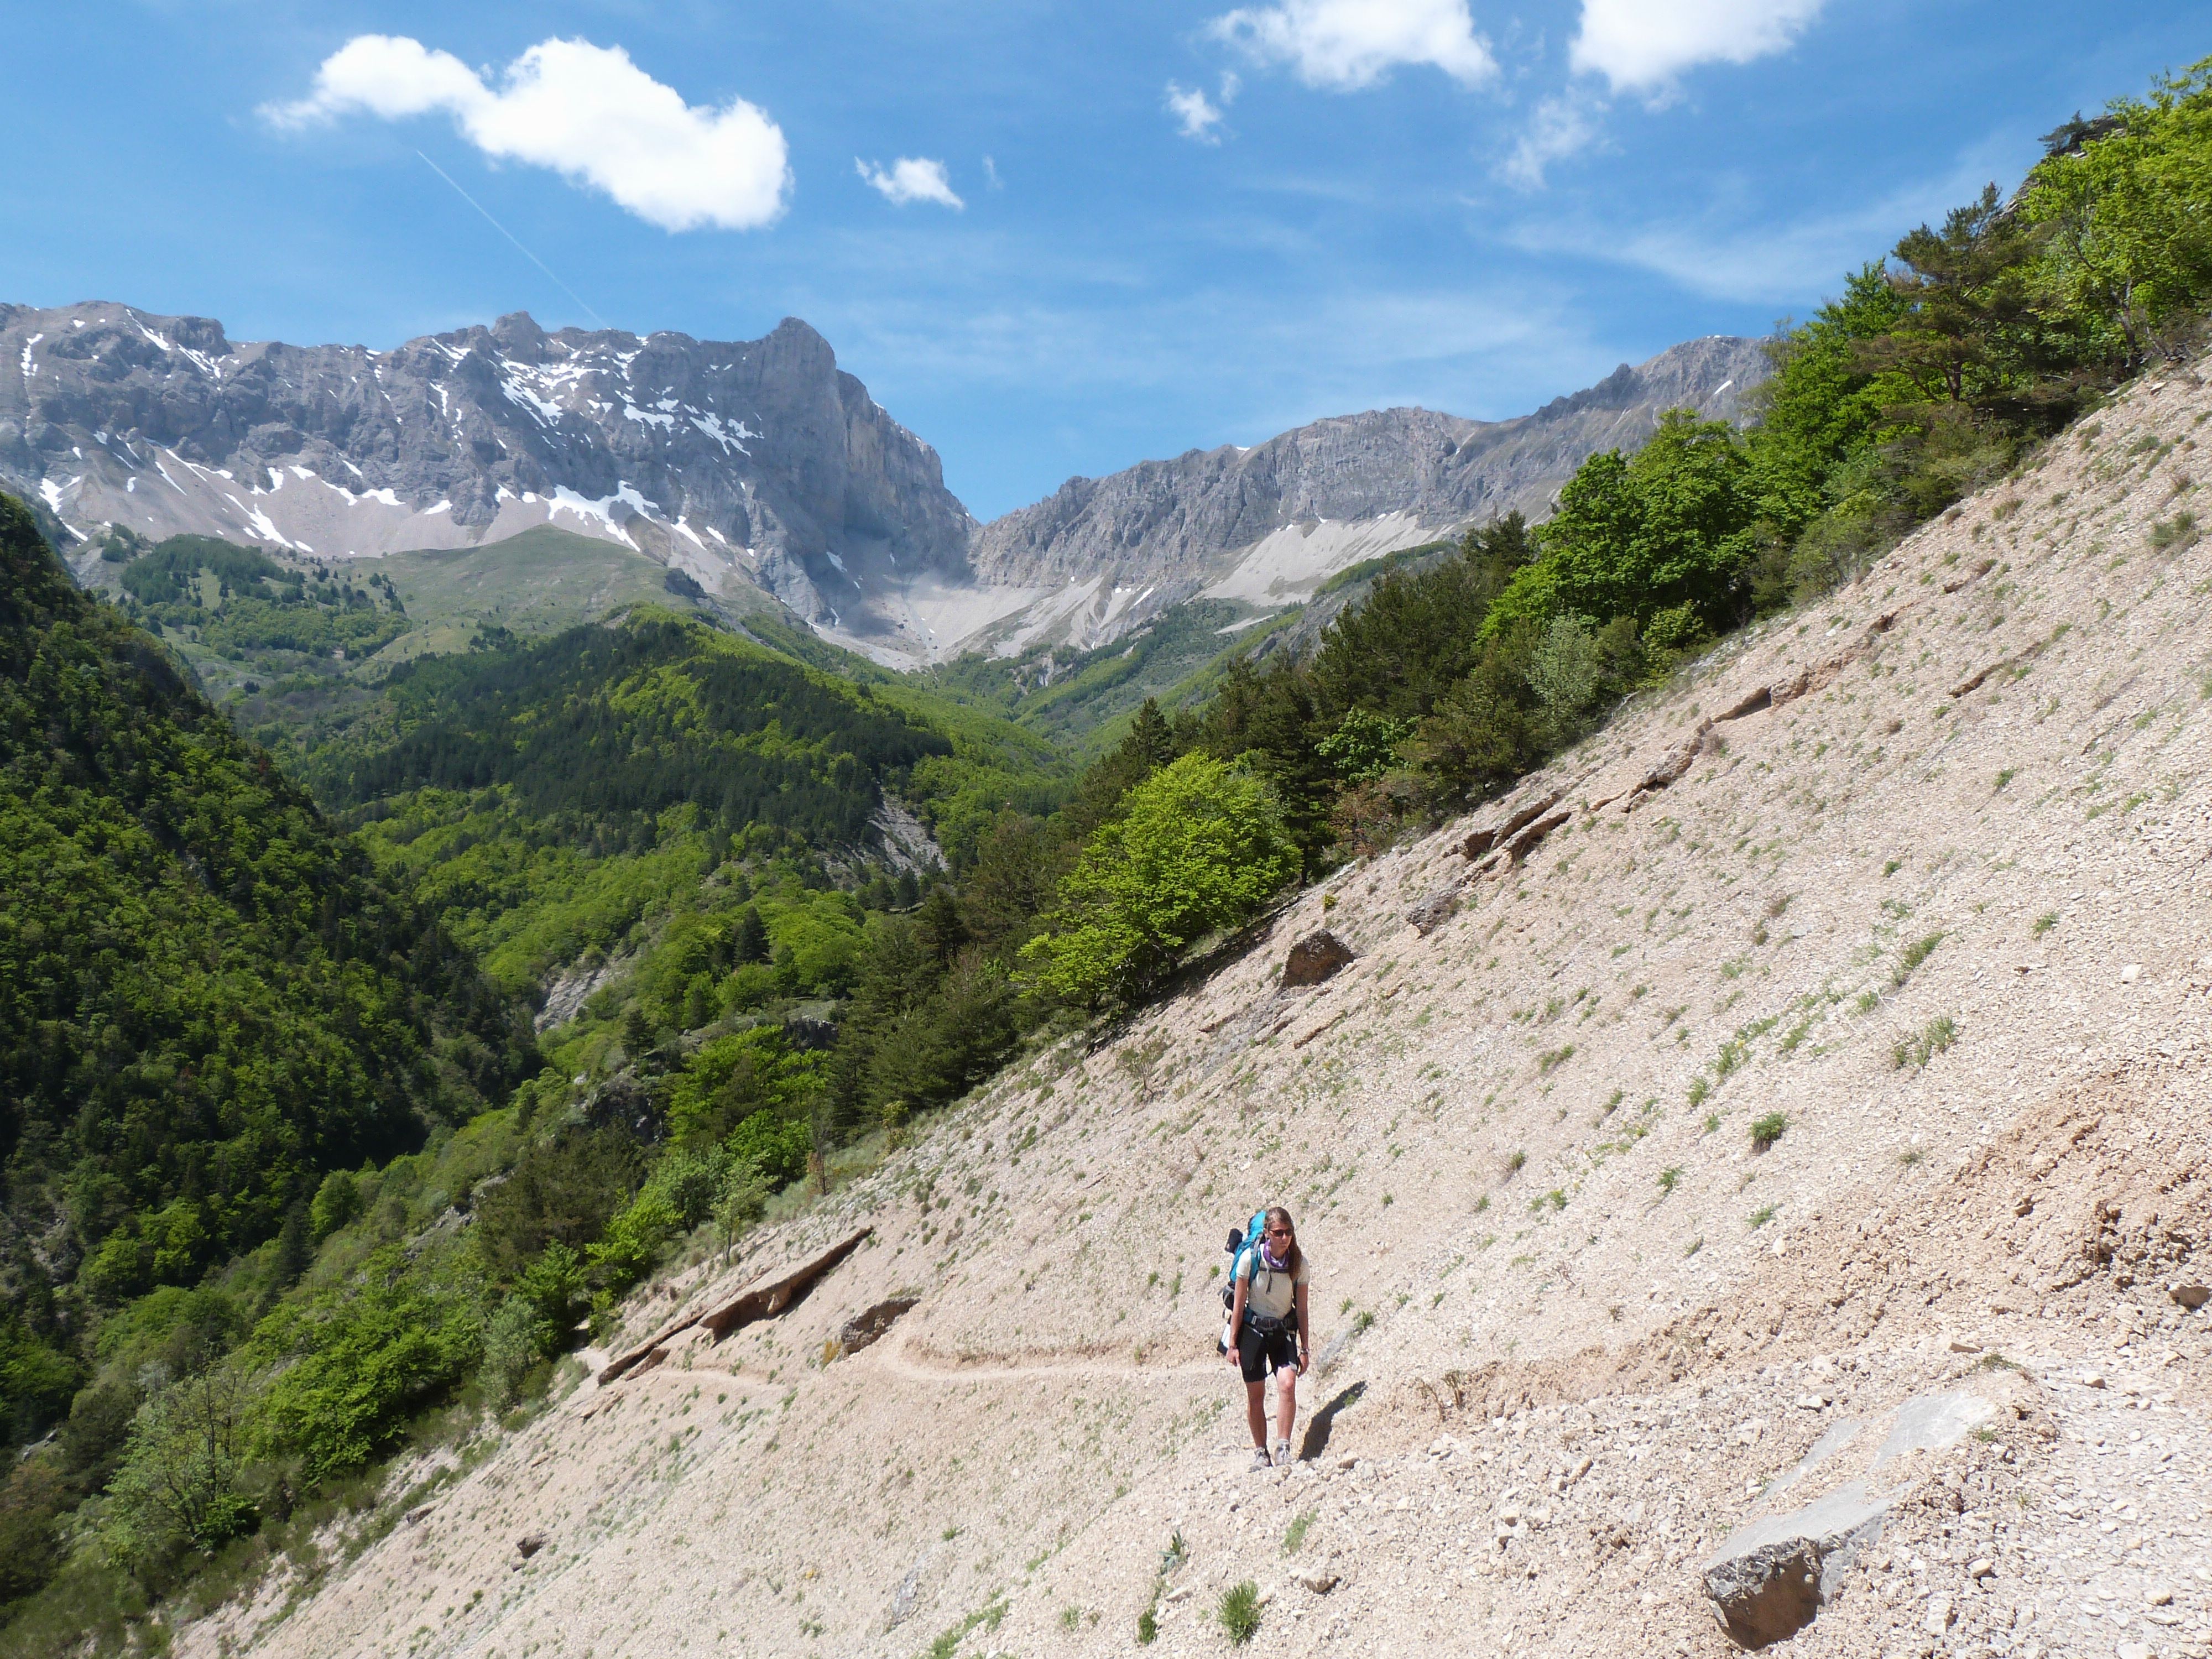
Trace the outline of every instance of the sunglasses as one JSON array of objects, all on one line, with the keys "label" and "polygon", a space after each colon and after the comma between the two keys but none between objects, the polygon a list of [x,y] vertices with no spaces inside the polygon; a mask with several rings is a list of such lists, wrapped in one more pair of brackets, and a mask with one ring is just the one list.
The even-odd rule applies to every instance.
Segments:
[{"label": "sunglasses", "polygon": [[1287,1229],[1269,1229],[1267,1236],[1273,1237],[1285,1238],[1292,1237],[1291,1231]]}]

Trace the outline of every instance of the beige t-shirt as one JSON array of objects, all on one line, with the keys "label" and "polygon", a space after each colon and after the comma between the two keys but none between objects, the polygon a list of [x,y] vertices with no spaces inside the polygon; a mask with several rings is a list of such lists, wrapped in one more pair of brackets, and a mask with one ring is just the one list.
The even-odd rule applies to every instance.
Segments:
[{"label": "beige t-shirt", "polygon": [[1260,1250],[1255,1249],[1244,1260],[1242,1275],[1248,1285],[1246,1311],[1279,1319],[1290,1317],[1294,1309],[1294,1285],[1308,1284],[1310,1277],[1310,1261],[1302,1251],[1296,1273],[1267,1271],[1261,1261]]}]

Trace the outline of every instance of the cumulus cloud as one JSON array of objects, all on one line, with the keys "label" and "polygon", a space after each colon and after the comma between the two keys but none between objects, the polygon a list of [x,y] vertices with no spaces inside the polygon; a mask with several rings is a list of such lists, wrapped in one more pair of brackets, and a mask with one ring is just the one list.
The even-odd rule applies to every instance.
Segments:
[{"label": "cumulus cloud", "polygon": [[444,112],[486,156],[544,167],[606,195],[629,212],[666,230],[757,228],[780,216],[791,181],[785,136],[763,109],[737,98],[720,108],[687,106],[680,94],[646,75],[620,47],[602,48],[580,40],[549,40],[529,48],[497,76],[495,85],[453,56],[404,37],[362,35],[349,41],[322,63],[308,97],[263,108],[264,116],[279,127],[300,128],[358,112],[392,120]]},{"label": "cumulus cloud", "polygon": [[1221,82],[1220,103],[1215,104],[1201,88],[1187,88],[1172,80],[1166,84],[1165,107],[1176,119],[1181,136],[1210,145],[1220,143],[1220,128],[1225,118],[1225,106],[1233,100],[1240,83],[1235,74],[1224,74]]},{"label": "cumulus cloud", "polygon": [[1395,66],[1432,66],[1470,87],[1487,82],[1498,73],[1488,41],[1476,33],[1466,0],[1282,0],[1276,5],[1238,8],[1213,21],[1210,32],[1262,61],[1288,64],[1308,85],[1349,91],[1373,86]]},{"label": "cumulus cloud", "polygon": [[957,210],[965,208],[963,200],[951,189],[945,164],[940,161],[916,157],[897,158],[887,169],[856,158],[856,169],[862,179],[890,201],[899,205],[927,201]]},{"label": "cumulus cloud", "polygon": [[1570,61],[1575,70],[1604,75],[1616,92],[1632,91],[1663,95],[1681,72],[1705,63],[1744,64],[1787,49],[1821,9],[1825,0],[1584,0],[1580,27],[1571,48]]},{"label": "cumulus cloud", "polygon": [[1507,159],[1498,168],[1498,175],[1518,190],[1533,191],[1543,186],[1547,167],[1590,147],[1601,137],[1600,110],[1571,92],[1539,102],[1529,125]]}]

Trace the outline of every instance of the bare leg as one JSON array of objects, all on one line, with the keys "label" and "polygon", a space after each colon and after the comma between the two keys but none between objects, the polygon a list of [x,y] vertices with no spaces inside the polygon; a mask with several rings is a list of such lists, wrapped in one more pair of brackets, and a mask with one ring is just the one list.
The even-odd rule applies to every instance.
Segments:
[{"label": "bare leg", "polygon": [[1248,1422],[1255,1448],[1265,1450],[1267,1447],[1267,1427],[1264,1401],[1264,1380],[1248,1382]]},{"label": "bare leg", "polygon": [[1296,1414],[1296,1394],[1297,1371],[1286,1369],[1278,1372],[1278,1439],[1284,1442],[1291,1441]]}]

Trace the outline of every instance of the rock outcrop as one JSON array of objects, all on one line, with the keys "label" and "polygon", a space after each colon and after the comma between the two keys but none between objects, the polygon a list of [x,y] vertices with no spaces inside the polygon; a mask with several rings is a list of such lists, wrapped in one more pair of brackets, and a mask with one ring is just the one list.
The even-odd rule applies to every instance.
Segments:
[{"label": "rock outcrop", "polygon": [[0,377],[0,483],[43,500],[80,533],[114,522],[155,538],[185,532],[329,557],[480,544],[545,523],[636,544],[716,595],[757,588],[823,628],[867,631],[878,588],[921,574],[963,580],[973,520],[944,484],[939,456],[875,403],[814,330],[793,319],[756,342],[703,342],[679,333],[542,329],[526,313],[408,342],[394,349],[233,342],[216,319],[157,315],[94,301],[50,309],[0,306],[0,350],[21,372]]},{"label": "rock outcrop", "polygon": [[1702,1569],[1703,1583],[1723,1628],[1744,1648],[1759,1648],[1795,1634],[1813,1620],[1823,1601],[1833,1598],[1857,1553],[1876,1540],[1889,1505],[1855,1483],[1785,1516],[1766,1517],[1734,1534]]},{"label": "rock outcrop", "polygon": [[1355,960],[1353,952],[1334,933],[1322,928],[1294,941],[1285,958],[1280,983],[1288,989],[1322,984]]}]

